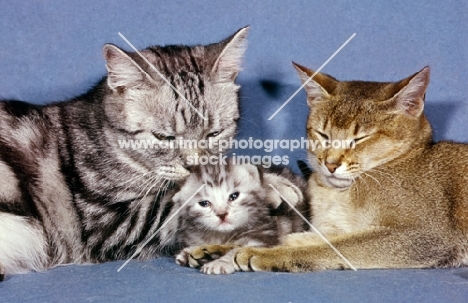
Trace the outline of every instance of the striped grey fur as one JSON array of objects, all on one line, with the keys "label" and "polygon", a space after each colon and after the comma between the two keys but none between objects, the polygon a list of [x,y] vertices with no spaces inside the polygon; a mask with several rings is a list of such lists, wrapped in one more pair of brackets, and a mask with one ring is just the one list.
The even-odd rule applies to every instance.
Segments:
[{"label": "striped grey fur", "polygon": [[[170,195],[177,187],[178,182],[188,176],[186,157],[195,154],[217,154],[219,149],[144,149],[120,148],[118,140],[168,140],[173,137],[193,140],[230,138],[234,135],[239,114],[238,103],[238,85],[234,84],[245,47],[248,28],[243,28],[222,42],[205,46],[153,46],[141,52],[171,83],[185,98],[180,97],[138,54],[124,51],[110,44],[105,45],[103,50],[108,72],[106,77],[87,93],[72,100],[44,106],[37,106],[18,101],[5,101],[0,103],[0,173],[2,177],[0,184],[0,273],[19,273],[31,270],[42,270],[64,263],[92,263],[127,258],[160,227],[171,210]],[[153,239],[137,257],[141,259],[156,257],[173,241],[171,232]],[[190,107],[187,100],[208,119],[203,119]]]}]

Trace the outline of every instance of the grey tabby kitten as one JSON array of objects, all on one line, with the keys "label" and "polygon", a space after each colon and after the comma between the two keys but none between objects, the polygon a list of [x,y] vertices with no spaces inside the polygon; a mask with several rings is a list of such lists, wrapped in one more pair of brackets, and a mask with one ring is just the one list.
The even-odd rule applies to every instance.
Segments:
[{"label": "grey tabby kitten", "polygon": [[[176,182],[188,176],[185,158],[196,153],[219,153],[218,149],[213,150],[179,149],[141,149],[123,148],[118,144],[118,140],[172,140],[180,137],[191,140],[226,139],[234,135],[239,114],[238,105],[238,85],[234,84],[245,48],[248,28],[243,28],[222,42],[205,46],[154,46],[141,51],[145,58],[155,66],[186,99],[177,94],[138,54],[124,51],[113,45],[106,44],[102,50],[107,63],[108,74],[90,91],[70,101],[44,106],[37,106],[18,101],[5,101],[0,103],[0,173],[0,279],[6,273],[22,273],[31,270],[43,270],[60,264],[73,263],[90,263],[129,258],[161,225],[171,209],[172,203],[161,207],[160,201]],[[173,240],[159,236],[154,238],[139,254],[138,259],[146,259],[158,256],[165,244]],[[191,106],[203,115],[204,120]]]},{"label": "grey tabby kitten", "polygon": [[[178,227],[171,226],[179,231],[177,238],[181,246],[186,248],[176,256],[176,261],[179,265],[197,267],[201,266],[202,272],[210,274],[226,274],[234,272],[234,267],[231,258],[237,246],[271,246],[279,244],[282,236],[295,232],[304,231],[306,227],[304,222],[297,213],[288,206],[282,199],[268,184],[273,186],[302,212],[307,216],[304,201],[306,182],[286,168],[281,168],[274,171],[263,171],[259,167],[249,164],[235,164],[229,160],[226,165],[206,165],[194,168],[191,174],[187,179],[181,189],[173,198],[175,205],[180,208],[203,184],[203,187],[180,212]],[[221,258],[212,261],[213,256],[203,261],[202,264],[190,262],[190,255],[195,253],[191,247],[205,244],[232,244]]]}]

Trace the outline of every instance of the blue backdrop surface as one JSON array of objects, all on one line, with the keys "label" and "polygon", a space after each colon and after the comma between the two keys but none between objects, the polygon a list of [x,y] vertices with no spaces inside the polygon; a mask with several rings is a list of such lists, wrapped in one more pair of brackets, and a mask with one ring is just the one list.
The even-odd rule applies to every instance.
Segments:
[{"label": "blue backdrop surface", "polygon": [[[219,41],[245,25],[250,25],[249,44],[238,82],[242,85],[241,98],[242,115],[238,138],[271,139],[296,139],[305,136],[305,123],[308,110],[303,90],[272,120],[267,119],[301,86],[291,60],[316,70],[355,32],[356,36],[322,70],[341,80],[358,80],[393,81],[407,77],[427,65],[431,67],[431,82],[427,95],[426,113],[433,125],[436,140],[444,139],[467,142],[468,94],[468,1],[394,1],[259,1],[124,1],[120,0],[86,1],[4,1],[0,2],[0,97],[27,101],[40,104],[68,99],[84,92],[106,73],[101,49],[104,43],[114,43],[130,51],[129,46],[118,36],[119,31],[139,48],[157,44],[205,44]],[[194,300],[210,299],[236,302],[236,298],[285,302],[303,302],[310,298],[319,301],[351,300],[360,291],[369,293],[371,299],[380,294],[383,301],[467,301],[467,269],[432,271],[366,271],[356,274],[338,272],[297,275],[258,274],[236,274],[230,277],[204,277],[188,269],[180,269],[162,258],[143,266],[134,265],[125,275],[125,279],[110,270],[111,265],[58,268],[47,273],[11,277],[0,285],[0,296],[11,302],[20,301],[109,301],[113,292],[117,301],[133,300],[158,301],[164,296],[181,301],[191,301],[190,293],[196,293]],[[291,167],[297,159],[305,159],[305,151],[276,150],[274,154],[289,155]],[[211,292],[207,286],[211,284],[224,290]],[[147,286],[138,293],[132,290],[142,284]],[[238,153],[259,153],[256,151],[242,150]],[[82,284],[88,278],[93,283]],[[366,300],[364,295],[355,298]]]}]

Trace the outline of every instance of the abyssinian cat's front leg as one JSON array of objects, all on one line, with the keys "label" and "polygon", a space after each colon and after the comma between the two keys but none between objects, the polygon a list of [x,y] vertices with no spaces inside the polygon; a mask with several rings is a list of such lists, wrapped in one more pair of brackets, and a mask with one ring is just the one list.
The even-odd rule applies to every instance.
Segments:
[{"label": "abyssinian cat's front leg", "polygon": [[[453,259],[456,249],[451,253],[447,253],[448,240],[429,233],[407,230],[391,231],[387,229],[383,230],[350,235],[333,239],[332,243],[353,266],[359,269],[386,268],[421,268],[450,266],[449,261]],[[330,269],[348,269],[352,268],[341,257],[326,244],[320,245],[296,246],[279,246],[271,248],[264,248],[242,247],[236,251],[233,261],[237,271],[280,271],[293,272],[316,271]]]}]

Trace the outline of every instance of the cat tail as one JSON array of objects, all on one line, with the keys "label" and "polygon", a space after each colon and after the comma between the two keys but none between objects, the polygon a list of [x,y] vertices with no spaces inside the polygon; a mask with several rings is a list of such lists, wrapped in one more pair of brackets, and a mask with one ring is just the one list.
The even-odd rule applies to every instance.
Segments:
[{"label": "cat tail", "polygon": [[31,270],[40,271],[48,268],[49,260],[47,250],[48,245],[41,225],[34,219],[14,215],[6,213],[0,212],[0,282],[3,278],[5,273],[12,274],[25,273]]}]

